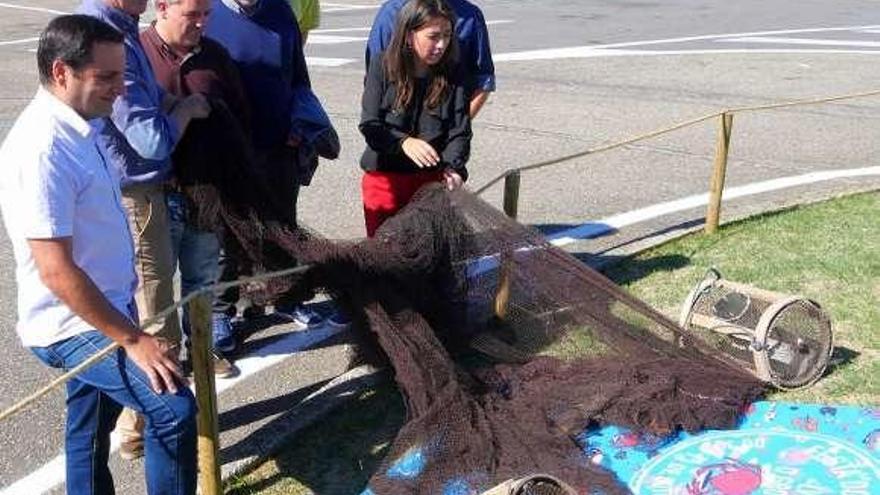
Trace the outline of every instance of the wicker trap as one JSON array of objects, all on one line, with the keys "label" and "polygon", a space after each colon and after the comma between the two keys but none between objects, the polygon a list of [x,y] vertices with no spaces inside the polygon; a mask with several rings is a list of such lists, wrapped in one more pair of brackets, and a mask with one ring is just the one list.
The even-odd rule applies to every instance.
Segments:
[{"label": "wicker trap", "polygon": [[821,377],[829,361],[833,346],[832,330],[829,317],[816,302],[808,299],[769,291],[723,279],[718,270],[710,269],[702,281],[691,291],[682,308],[679,325],[714,348],[733,358],[761,379],[784,389],[798,388],[812,384]]}]

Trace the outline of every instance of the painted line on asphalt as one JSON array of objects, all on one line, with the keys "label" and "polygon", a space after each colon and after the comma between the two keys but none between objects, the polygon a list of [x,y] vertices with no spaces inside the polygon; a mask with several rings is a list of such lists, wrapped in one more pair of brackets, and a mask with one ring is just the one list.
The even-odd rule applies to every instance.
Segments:
[{"label": "painted line on asphalt", "polygon": [[379,4],[370,5],[360,4],[353,4],[329,2],[321,2],[321,13],[328,13],[352,11],[365,10],[374,10],[379,8]]},{"label": "painted line on asphalt", "polygon": [[366,41],[368,37],[346,36],[323,34],[313,34],[308,35],[307,44],[325,45],[328,44],[338,44],[355,42]]},{"label": "painted line on asphalt", "polygon": [[751,43],[774,44],[810,45],[831,46],[860,47],[869,47],[876,48],[880,47],[880,42],[874,41],[842,40],[819,39],[807,38],[773,37],[760,36],[750,36],[746,37],[739,37],[714,40],[715,42],[724,43]]},{"label": "painted line on asphalt", "polygon": [[357,59],[341,58],[319,57],[307,57],[305,58],[307,65],[318,67],[337,67],[360,61]]},{"label": "painted line on asphalt", "polygon": [[0,46],[13,45],[31,43],[39,40],[39,37],[31,37],[29,38],[20,39],[16,40],[0,41]]},{"label": "painted line on asphalt", "polygon": [[[234,378],[216,380],[216,391],[218,395],[250,377],[279,363],[293,354],[310,348],[340,333],[343,330],[326,325],[313,329],[290,332],[270,343],[255,350],[247,356],[236,360],[235,365],[240,369],[240,374]],[[0,491],[0,495],[31,495],[42,494],[64,483],[66,478],[65,467],[65,454],[60,454],[35,471]],[[112,436],[111,455],[119,449],[119,438]]]},{"label": "painted line on asphalt", "polygon": [[[562,246],[576,242],[609,234],[624,227],[670,214],[708,205],[708,192],[658,204],[605,218],[594,222],[588,222],[548,237],[553,245]],[[880,166],[814,172],[801,175],[780,178],[733,187],[725,188],[723,195],[725,201],[799,186],[845,178],[852,178],[868,176],[880,176]]]},{"label": "painted line on asphalt", "polygon": [[40,7],[36,7],[0,2],[0,7],[22,10],[39,12],[44,13],[55,15],[63,15],[71,13],[57,10]]},{"label": "painted line on asphalt", "polygon": [[816,28],[764,31],[693,36],[628,42],[533,50],[504,53],[493,55],[493,60],[500,61],[539,60],[565,58],[581,58],[608,55],[595,55],[594,52],[603,50],[657,45],[722,39],[727,38],[782,35],[790,34],[818,33],[844,31],[856,32],[871,29],[880,29],[880,25],[864,25],[860,26]]},{"label": "painted line on asphalt", "polygon": [[839,54],[880,55],[880,50],[813,49],[705,49],[683,50],[630,50],[608,49],[591,49],[587,47],[574,47],[540,51],[542,53],[526,52],[500,54],[493,57],[493,61],[497,63],[525,61],[534,61],[578,58],[579,59],[634,56],[668,56],[701,55],[746,54]]}]

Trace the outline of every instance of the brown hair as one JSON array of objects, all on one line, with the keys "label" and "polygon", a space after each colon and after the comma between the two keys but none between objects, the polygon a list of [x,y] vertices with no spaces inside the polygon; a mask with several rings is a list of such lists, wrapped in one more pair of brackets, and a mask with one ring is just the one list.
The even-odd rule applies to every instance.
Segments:
[{"label": "brown hair", "polygon": [[[383,61],[387,79],[395,86],[396,91],[395,110],[404,110],[409,104],[413,96],[415,83],[415,56],[412,49],[407,43],[407,36],[412,32],[421,28],[433,18],[441,17],[448,20],[453,30],[455,25],[455,15],[444,0],[409,0],[398,15],[395,31]],[[429,84],[424,106],[429,109],[436,109],[445,98],[449,90],[452,64],[457,53],[457,41],[453,32],[449,45],[439,62],[429,67]]]}]

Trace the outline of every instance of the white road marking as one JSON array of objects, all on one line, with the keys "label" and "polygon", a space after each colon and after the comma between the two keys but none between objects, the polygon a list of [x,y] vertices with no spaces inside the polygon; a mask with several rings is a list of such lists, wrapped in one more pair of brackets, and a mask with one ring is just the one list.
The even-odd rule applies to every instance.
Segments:
[{"label": "white road marking", "polygon": [[[585,58],[608,55],[602,53],[610,49],[614,49],[711,40],[717,40],[727,38],[762,36],[843,31],[856,31],[868,29],[880,29],[880,25],[866,25],[859,26],[783,30],[706,35],[617,43],[546,49],[505,53],[493,55],[493,61],[504,61],[541,60],[564,58]],[[713,51],[703,51],[699,53],[743,53],[745,52]],[[668,51],[662,54],[683,54],[688,50]],[[644,51],[622,52],[618,51],[617,54],[643,54]],[[773,51],[768,53],[793,53],[790,51]],[[866,53],[863,51],[849,51],[845,53]],[[811,51],[808,53],[829,53],[821,51]]]},{"label": "white road marking", "polygon": [[371,10],[378,9],[380,5],[376,4],[375,5],[353,4],[329,2],[321,2],[321,13],[327,13],[362,10]]},{"label": "white road marking", "polygon": [[309,66],[322,67],[337,67],[360,61],[357,59],[341,58],[319,57],[306,57],[306,61]]},{"label": "white road marking", "polygon": [[22,10],[33,11],[51,14],[56,15],[63,15],[71,13],[57,10],[39,7],[34,7],[8,3],[0,2],[0,7]]},{"label": "white road marking", "polygon": [[[708,193],[686,197],[619,214],[592,222],[555,234],[551,238],[554,245],[561,246],[576,242],[580,240],[597,237],[630,225],[660,217],[669,214],[708,205]],[[880,166],[813,172],[801,175],[779,178],[735,187],[725,188],[723,195],[725,201],[783,189],[838,179],[880,175]]]},{"label": "white road marking", "polygon": [[308,36],[307,41],[308,44],[314,44],[318,45],[323,44],[336,44],[356,42],[366,41],[367,37],[344,36],[323,34],[314,34],[314,32]]},{"label": "white road marking", "polygon": [[805,38],[771,37],[753,36],[745,37],[728,38],[715,40],[715,42],[728,43],[752,43],[775,44],[810,45],[833,46],[856,47],[867,47],[880,48],[880,42],[872,41],[842,40],[815,39]]},{"label": "white road marking", "polygon": [[34,42],[39,40],[39,37],[33,37],[29,38],[21,39],[18,40],[0,41],[0,46],[10,45],[23,44]]},{"label": "white road marking", "polygon": [[723,54],[843,54],[880,55],[880,50],[852,50],[830,49],[707,49],[681,50],[629,50],[607,49],[590,49],[590,47],[575,47],[547,50],[543,50],[539,53],[531,52],[524,52],[493,55],[493,61],[497,63],[502,62],[548,60],[579,58],[591,58],[633,56],[665,56]]}]

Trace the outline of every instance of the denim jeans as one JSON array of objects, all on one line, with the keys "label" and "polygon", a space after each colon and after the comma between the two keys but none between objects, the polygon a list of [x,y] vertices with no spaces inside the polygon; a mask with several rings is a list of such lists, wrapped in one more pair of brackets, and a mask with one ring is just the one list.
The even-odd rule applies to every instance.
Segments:
[{"label": "denim jeans", "polygon": [[[217,282],[219,275],[220,244],[216,235],[212,232],[197,229],[187,222],[188,216],[186,200],[182,194],[177,192],[166,192],[166,199],[171,237],[173,259],[176,260],[181,279],[181,298],[197,290]],[[188,320],[187,307],[183,308],[183,330],[185,335],[189,335],[190,331]]]},{"label": "denim jeans", "polygon": [[[148,377],[120,348],[67,383],[67,420],[65,438],[67,495],[114,494],[113,481],[107,464],[110,445],[110,433],[123,405],[142,413],[146,421],[145,436],[145,464],[147,493],[151,495],[194,495],[196,486],[196,401],[188,387],[179,387],[177,394],[157,394],[152,390]],[[32,352],[50,367],[66,369],[73,368],[113,342],[98,331],[89,331],[46,347],[32,347]]]}]

